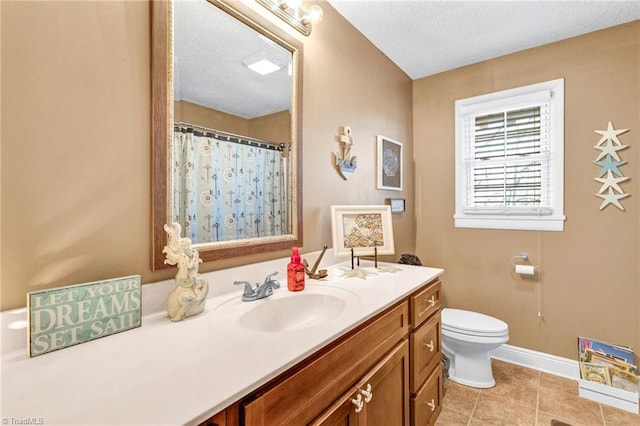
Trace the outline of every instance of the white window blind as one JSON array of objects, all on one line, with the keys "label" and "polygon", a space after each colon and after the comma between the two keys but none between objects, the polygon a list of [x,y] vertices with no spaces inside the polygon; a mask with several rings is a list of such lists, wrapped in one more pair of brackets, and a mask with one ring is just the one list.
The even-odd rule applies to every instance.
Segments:
[{"label": "white window blind", "polygon": [[465,154],[465,177],[467,181],[465,197],[465,213],[470,214],[495,213],[518,214],[551,214],[549,179],[550,154],[549,133],[549,103],[485,114],[468,114],[465,118],[465,139],[469,140]]},{"label": "white window blind", "polygon": [[563,79],[547,82],[456,101],[456,212],[454,216],[457,227],[476,227],[481,228],[563,230]]}]

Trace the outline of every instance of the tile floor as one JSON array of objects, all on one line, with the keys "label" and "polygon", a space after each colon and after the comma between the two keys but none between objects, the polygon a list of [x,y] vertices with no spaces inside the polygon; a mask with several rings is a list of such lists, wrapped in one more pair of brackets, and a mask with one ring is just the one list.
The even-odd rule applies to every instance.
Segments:
[{"label": "tile floor", "polygon": [[512,364],[494,360],[492,362],[496,386],[489,389],[477,389],[464,386],[446,380],[442,410],[435,426],[480,425],[497,425],[514,426],[518,425],[549,426],[554,419],[574,426],[583,426],[640,425],[640,416],[599,403],[578,397],[578,382]]}]

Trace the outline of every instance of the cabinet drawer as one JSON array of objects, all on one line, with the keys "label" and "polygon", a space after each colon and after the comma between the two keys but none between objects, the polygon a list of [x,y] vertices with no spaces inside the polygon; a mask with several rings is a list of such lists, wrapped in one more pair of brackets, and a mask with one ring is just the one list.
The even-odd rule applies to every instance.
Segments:
[{"label": "cabinet drawer", "polygon": [[433,317],[412,333],[410,338],[411,352],[411,390],[414,394],[431,373],[437,364],[441,362],[441,315],[438,311]]},{"label": "cabinet drawer", "polygon": [[441,283],[439,279],[435,279],[422,290],[410,297],[410,305],[412,325],[414,329],[418,327],[424,321],[435,312],[439,311],[441,306],[441,291],[440,293]]},{"label": "cabinet drawer", "polygon": [[408,303],[406,301],[383,313],[360,328],[295,367],[293,372],[277,380],[271,385],[253,395],[244,404],[245,424],[255,426],[289,424],[306,424],[316,417],[348,388],[352,385],[386,353],[394,347],[408,332],[409,323]]},{"label": "cabinet drawer", "polygon": [[411,405],[412,419],[412,425],[416,426],[433,425],[437,419],[441,409],[442,385],[442,374],[441,365],[438,365],[434,370],[424,385],[412,399]]}]

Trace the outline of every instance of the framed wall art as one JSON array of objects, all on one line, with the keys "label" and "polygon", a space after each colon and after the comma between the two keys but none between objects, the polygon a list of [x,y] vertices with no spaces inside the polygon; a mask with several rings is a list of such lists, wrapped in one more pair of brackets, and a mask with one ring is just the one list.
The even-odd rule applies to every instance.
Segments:
[{"label": "framed wall art", "polygon": [[377,189],[392,190],[402,191],[403,187],[403,147],[402,143],[387,137],[378,135],[377,138]]},{"label": "framed wall art", "polygon": [[355,206],[331,206],[333,250],[335,256],[350,256],[352,248],[354,256],[365,256],[374,255],[376,247],[378,255],[387,255],[394,254],[394,241],[390,205]]}]

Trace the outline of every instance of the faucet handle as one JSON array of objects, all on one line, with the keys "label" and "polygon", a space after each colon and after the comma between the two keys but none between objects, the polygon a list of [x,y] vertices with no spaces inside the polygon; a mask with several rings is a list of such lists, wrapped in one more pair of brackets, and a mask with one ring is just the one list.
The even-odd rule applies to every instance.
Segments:
[{"label": "faucet handle", "polygon": [[245,285],[244,289],[243,296],[250,296],[255,294],[255,290],[252,288],[251,284],[247,281],[234,281],[233,285]]},{"label": "faucet handle", "polygon": [[275,271],[273,272],[266,277],[265,282],[271,281],[273,276],[277,275],[278,273],[278,271]]},{"label": "faucet handle", "polygon": [[278,289],[280,286],[280,282],[277,280],[272,279],[272,277],[278,274],[278,271],[275,271],[267,276],[264,281],[264,284],[268,283],[272,283],[271,284],[274,289]]}]

